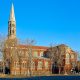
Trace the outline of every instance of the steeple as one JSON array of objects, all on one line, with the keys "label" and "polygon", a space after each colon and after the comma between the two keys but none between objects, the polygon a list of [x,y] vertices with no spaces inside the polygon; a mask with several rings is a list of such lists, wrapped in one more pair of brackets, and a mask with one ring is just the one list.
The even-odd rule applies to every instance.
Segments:
[{"label": "steeple", "polygon": [[10,17],[8,23],[8,38],[13,39],[17,38],[16,37],[16,22],[15,18],[14,9],[13,3],[12,2],[11,12],[10,13]]},{"label": "steeple", "polygon": [[14,6],[12,2],[11,12],[10,13],[10,17],[9,21],[15,21],[15,17],[14,10]]}]

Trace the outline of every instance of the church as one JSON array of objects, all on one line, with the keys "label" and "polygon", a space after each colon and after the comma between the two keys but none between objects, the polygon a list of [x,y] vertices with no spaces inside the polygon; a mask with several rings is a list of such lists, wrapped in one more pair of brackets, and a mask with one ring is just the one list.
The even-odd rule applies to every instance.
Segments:
[{"label": "church", "polygon": [[[43,74],[48,75],[46,74],[51,74],[53,69],[51,68],[53,68],[52,65],[54,62],[54,61],[52,62],[51,58],[46,56],[49,49],[49,47],[41,46],[32,46],[24,45],[20,44],[15,46],[16,45],[12,45],[12,47],[10,43],[8,47],[6,44],[6,48],[4,50],[4,60],[5,72],[6,74],[17,75],[38,75]],[[62,51],[62,52],[65,51],[63,55],[60,56],[63,57],[63,61],[62,59],[63,65],[63,72],[69,70],[69,72],[72,67],[72,62],[75,66],[77,60],[77,56],[75,52],[69,48],[67,46],[66,49],[64,45],[63,48],[65,48],[65,50],[60,47],[60,51]],[[16,21],[15,16],[13,3],[12,5],[10,15],[10,17],[8,23],[8,40],[11,40],[11,42],[15,41],[15,43],[17,42],[16,33]],[[54,46],[55,49],[57,47],[58,51],[59,49],[57,45],[55,48]],[[59,54],[61,52],[56,52]],[[54,51],[52,52],[55,52],[55,50],[54,48]]]},{"label": "church", "polygon": [[[20,75],[35,74],[39,74],[37,73],[41,74],[44,73],[51,72],[51,62],[49,58],[47,58],[43,57],[45,53],[45,52],[48,48],[49,47],[39,46],[31,46],[31,47],[24,45],[18,44],[20,45],[14,46],[14,45],[12,46],[8,45],[10,46],[6,46],[4,57],[4,61],[6,61],[5,64],[6,74],[18,75],[22,74]],[[16,33],[16,21],[14,11],[14,7],[12,3],[11,13],[10,11],[10,17],[8,23],[8,41],[9,39],[12,43],[13,39],[16,43],[17,42]],[[28,49],[32,50],[31,51],[31,52],[30,54]]]}]

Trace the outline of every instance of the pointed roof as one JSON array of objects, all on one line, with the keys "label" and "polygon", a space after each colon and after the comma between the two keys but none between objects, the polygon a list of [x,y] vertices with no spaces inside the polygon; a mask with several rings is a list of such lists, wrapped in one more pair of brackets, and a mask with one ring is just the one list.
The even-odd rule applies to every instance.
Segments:
[{"label": "pointed roof", "polygon": [[14,10],[14,6],[12,2],[12,5],[10,15],[9,21],[15,21],[15,17]]}]

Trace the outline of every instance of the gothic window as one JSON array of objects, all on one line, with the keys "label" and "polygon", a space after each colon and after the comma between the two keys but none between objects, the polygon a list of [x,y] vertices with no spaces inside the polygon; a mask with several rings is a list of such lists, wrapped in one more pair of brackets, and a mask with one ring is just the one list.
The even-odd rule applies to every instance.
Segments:
[{"label": "gothic window", "polygon": [[69,53],[66,53],[66,58],[69,59],[70,57]]},{"label": "gothic window", "polygon": [[35,62],[32,62],[32,68],[35,69]]},{"label": "gothic window", "polygon": [[16,67],[16,62],[14,62],[14,67]]},{"label": "gothic window", "polygon": [[48,68],[48,62],[45,62],[45,68]]},{"label": "gothic window", "polygon": [[27,68],[27,63],[25,63],[25,68]]},{"label": "gothic window", "polygon": [[36,57],[38,56],[38,52],[36,51],[35,50],[33,54],[35,58]]},{"label": "gothic window", "polygon": [[25,57],[28,57],[28,51],[25,52]]},{"label": "gothic window", "polygon": [[23,61],[22,66],[24,69],[25,67],[25,63]]},{"label": "gothic window", "polygon": [[16,65],[17,69],[19,67],[19,63],[17,61]]},{"label": "gothic window", "polygon": [[68,64],[70,63],[70,57],[69,53],[66,53],[66,58],[65,63]]},{"label": "gothic window", "polygon": [[22,55],[22,51],[20,49],[18,55],[21,56]]},{"label": "gothic window", "polygon": [[74,55],[72,53],[71,55],[71,59],[74,59]]},{"label": "gothic window", "polygon": [[14,62],[14,67],[17,68],[19,67],[19,63],[18,62]]},{"label": "gothic window", "polygon": [[39,61],[38,64],[38,69],[42,69],[42,61]]}]

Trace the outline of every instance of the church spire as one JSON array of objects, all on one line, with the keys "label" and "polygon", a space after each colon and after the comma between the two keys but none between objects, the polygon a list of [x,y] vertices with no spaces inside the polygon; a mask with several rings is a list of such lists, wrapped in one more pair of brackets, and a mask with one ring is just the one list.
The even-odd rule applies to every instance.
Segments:
[{"label": "church spire", "polygon": [[14,10],[14,6],[12,2],[12,5],[10,15],[9,21],[15,21],[15,17]]},{"label": "church spire", "polygon": [[13,39],[17,38],[16,37],[16,23],[15,19],[14,8],[13,3],[12,5],[10,15],[10,17],[8,23],[8,38]]}]

